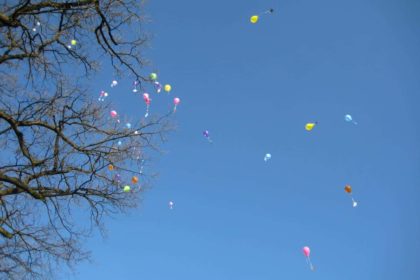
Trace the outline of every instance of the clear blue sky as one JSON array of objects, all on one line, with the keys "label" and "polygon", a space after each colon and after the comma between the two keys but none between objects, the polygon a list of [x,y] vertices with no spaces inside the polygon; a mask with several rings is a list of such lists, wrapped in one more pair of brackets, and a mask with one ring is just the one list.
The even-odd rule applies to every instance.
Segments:
[{"label": "clear blue sky", "polygon": [[[167,153],[155,160],[153,170],[161,173],[153,188],[145,193],[141,206],[130,213],[107,221],[108,239],[92,238],[86,245],[93,253],[94,263],[82,263],[73,279],[222,280],[290,279],[335,280],[415,280],[420,276],[420,224],[420,119],[418,109],[420,102],[420,1],[410,0],[226,1],[150,0],[146,12],[152,20],[146,29],[155,35],[146,54],[158,71],[161,80],[172,84],[171,97],[153,96],[152,110],[158,111],[159,104],[170,104],[175,95],[183,99],[176,115],[178,129],[163,148]],[[130,81],[121,81],[118,90],[110,90],[111,72],[102,75],[92,88],[108,89],[116,109],[135,120],[144,114],[144,103],[130,92]],[[301,250],[304,245],[310,246],[316,271],[310,271]],[[249,24],[249,16],[273,7],[275,14],[261,17],[257,25]],[[351,184],[359,207],[352,208],[350,199],[343,191],[345,184]],[[310,133],[304,130],[305,122],[318,121],[319,125]],[[202,135],[204,129],[209,130],[214,143],[210,145]],[[358,122],[357,126],[343,121],[348,112]],[[263,159],[265,153],[272,153],[272,159],[266,164]],[[172,212],[167,206],[169,199],[176,203]]]}]

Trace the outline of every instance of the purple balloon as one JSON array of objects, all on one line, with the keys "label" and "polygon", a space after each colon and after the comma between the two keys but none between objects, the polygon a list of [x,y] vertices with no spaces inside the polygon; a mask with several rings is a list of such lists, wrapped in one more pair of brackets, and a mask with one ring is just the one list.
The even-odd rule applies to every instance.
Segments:
[{"label": "purple balloon", "polygon": [[208,138],[209,136],[209,132],[210,131],[206,130],[204,132],[203,130],[203,135]]}]

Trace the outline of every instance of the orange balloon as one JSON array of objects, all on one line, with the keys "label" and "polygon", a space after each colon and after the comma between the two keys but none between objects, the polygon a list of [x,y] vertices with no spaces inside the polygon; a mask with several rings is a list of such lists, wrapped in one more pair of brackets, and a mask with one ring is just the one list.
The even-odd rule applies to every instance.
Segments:
[{"label": "orange balloon", "polygon": [[350,185],[346,185],[344,189],[347,193],[351,193],[352,191],[352,189]]},{"label": "orange balloon", "polygon": [[113,165],[109,165],[108,167],[109,171],[113,171],[114,167]]},{"label": "orange balloon", "polygon": [[131,181],[132,181],[133,184],[136,184],[138,181],[138,177],[134,176],[133,176]]}]

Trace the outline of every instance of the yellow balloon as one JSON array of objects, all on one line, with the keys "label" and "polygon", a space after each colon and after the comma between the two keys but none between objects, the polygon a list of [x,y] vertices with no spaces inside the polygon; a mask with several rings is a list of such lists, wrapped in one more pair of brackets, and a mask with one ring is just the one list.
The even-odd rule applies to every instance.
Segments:
[{"label": "yellow balloon", "polygon": [[73,39],[72,41],[71,39],[71,45],[75,46],[77,43],[77,41]]},{"label": "yellow balloon", "polygon": [[170,92],[171,90],[171,85],[167,84],[164,86],[164,90],[167,92]]},{"label": "yellow balloon", "polygon": [[317,123],[308,123],[305,125],[305,129],[308,131],[311,131],[314,127],[316,124]]},{"label": "yellow balloon", "polygon": [[254,15],[250,17],[250,22],[254,24],[258,22],[259,16],[258,15]]}]

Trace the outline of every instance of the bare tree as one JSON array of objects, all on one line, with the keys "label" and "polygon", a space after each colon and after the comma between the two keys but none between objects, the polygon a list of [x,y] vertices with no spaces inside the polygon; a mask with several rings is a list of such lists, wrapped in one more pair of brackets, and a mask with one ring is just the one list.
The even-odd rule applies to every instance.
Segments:
[{"label": "bare tree", "polygon": [[140,189],[136,188],[127,192],[122,189],[123,183],[137,177],[143,182],[148,182],[142,171],[142,165],[149,151],[155,150],[170,128],[169,114],[133,123],[133,129],[123,127],[116,121],[109,118],[107,105],[93,102],[82,85],[79,78],[67,74],[79,65],[83,67],[86,76],[100,68],[100,61],[109,61],[117,73],[128,72],[140,81],[148,82],[139,72],[144,63],[141,52],[147,39],[139,28],[142,21],[142,6],[134,0],[92,0],[68,1],[32,0],[10,1],[3,0],[0,9],[0,146],[2,153],[0,157],[0,279],[46,279],[52,276],[57,265],[64,263],[71,267],[89,256],[80,243],[95,228],[101,228],[101,217],[136,206]]}]

